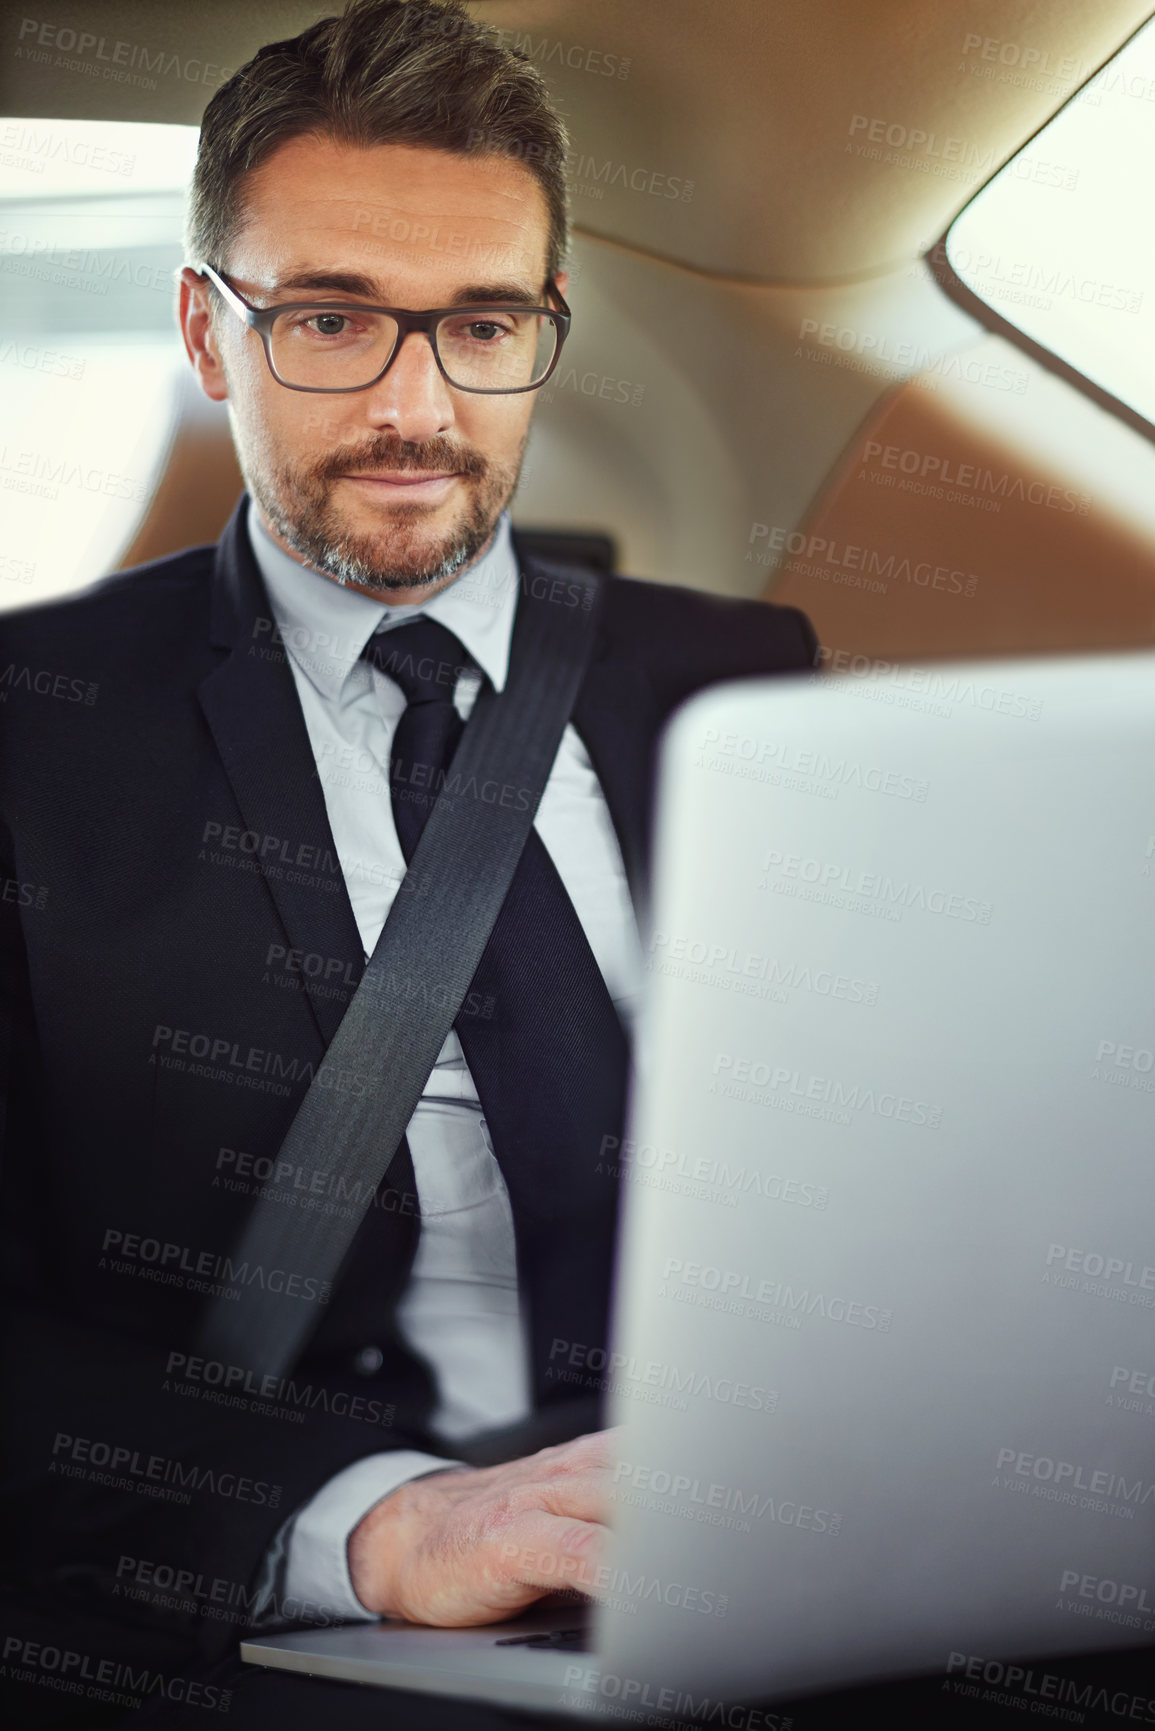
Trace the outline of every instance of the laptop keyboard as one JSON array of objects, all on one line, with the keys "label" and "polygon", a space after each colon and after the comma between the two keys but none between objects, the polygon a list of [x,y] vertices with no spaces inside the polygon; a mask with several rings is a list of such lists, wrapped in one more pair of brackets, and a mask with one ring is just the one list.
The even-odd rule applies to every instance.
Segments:
[{"label": "laptop keyboard", "polygon": [[495,1639],[495,1645],[522,1645],[534,1648],[581,1652],[590,1651],[589,1630],[583,1626],[554,1631]]}]

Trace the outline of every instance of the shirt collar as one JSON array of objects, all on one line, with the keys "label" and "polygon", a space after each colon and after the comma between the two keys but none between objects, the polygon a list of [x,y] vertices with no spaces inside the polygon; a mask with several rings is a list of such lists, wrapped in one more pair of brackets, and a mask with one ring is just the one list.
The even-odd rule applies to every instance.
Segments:
[{"label": "shirt collar", "polygon": [[273,541],[260,519],[255,502],[250,498],[247,519],[249,538],[281,640],[293,659],[321,695],[335,701],[340,696],[371,634],[393,628],[426,613],[451,630],[500,692],[505,687],[519,580],[508,511],[502,513],[489,547],[478,560],[443,589],[423,603],[391,605],[344,586],[286,553]]}]

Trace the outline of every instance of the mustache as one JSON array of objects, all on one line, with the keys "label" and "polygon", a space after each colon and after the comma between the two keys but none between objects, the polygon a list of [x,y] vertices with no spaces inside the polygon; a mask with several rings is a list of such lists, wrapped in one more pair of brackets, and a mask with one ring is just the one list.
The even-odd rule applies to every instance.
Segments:
[{"label": "mustache", "polygon": [[488,465],[478,452],[455,444],[444,437],[420,444],[393,438],[380,438],[364,445],[343,447],[317,465],[313,473],[320,481],[332,480],[354,470],[385,468],[400,471],[456,472],[474,478],[480,478],[488,471]]}]

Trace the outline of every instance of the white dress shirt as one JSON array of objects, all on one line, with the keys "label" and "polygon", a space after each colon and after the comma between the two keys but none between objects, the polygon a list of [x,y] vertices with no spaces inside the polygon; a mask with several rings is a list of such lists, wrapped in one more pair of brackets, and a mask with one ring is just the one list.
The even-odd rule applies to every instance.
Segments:
[{"label": "white dress shirt", "polygon": [[[391,605],[349,589],[289,556],[272,541],[251,501],[247,529],[295,680],[339,859],[366,957],[372,953],[406,868],[393,820],[388,777],[393,734],[407,702],[398,684],[360,657],[369,637],[426,612],[452,631],[499,691],[504,688],[520,577],[506,512],[487,550],[475,564],[425,603]],[[519,1303],[512,1208],[459,1039],[451,1028],[406,1131],[419,1196],[419,1246],[396,1319],[406,1342],[433,1370],[438,1396],[429,1427],[447,1444],[475,1431],[522,1418],[530,1411],[528,1333]],[[576,730],[567,725],[533,825],[559,871],[627,1033],[641,987],[643,958],[619,844],[596,774]],[[346,1556],[347,1537],[372,1506],[404,1481],[453,1463],[417,1450],[371,1454],[335,1476],[297,1514],[280,1541],[285,1548],[284,1598],[324,1605],[331,1616],[370,1617],[351,1587]],[[461,672],[453,694],[458,714],[468,717],[480,686],[480,674]]]}]

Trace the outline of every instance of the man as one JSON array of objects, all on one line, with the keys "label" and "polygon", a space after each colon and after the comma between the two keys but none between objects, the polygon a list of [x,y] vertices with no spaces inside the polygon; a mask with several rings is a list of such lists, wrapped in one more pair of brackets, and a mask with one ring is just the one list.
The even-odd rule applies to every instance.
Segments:
[{"label": "man", "polygon": [[[644,908],[656,736],[693,690],[719,678],[801,670],[812,665],[815,639],[795,610],[608,578],[596,639],[528,844],[472,985],[385,1180],[373,1196],[350,1197],[277,1159],[293,1119],[403,882],[460,724],[487,683],[504,689],[520,595],[558,575],[543,571],[509,527],[536,391],[556,360],[566,317],[565,133],[534,68],[472,22],[458,0],[360,0],[292,41],[270,45],[207,106],[190,212],[179,321],[202,390],[227,405],[247,489],[217,548],[193,549],[5,621],[5,664],[64,672],[92,696],[79,706],[16,679],[5,711],[2,779],[11,1452],[26,1569],[14,1591],[24,1722],[67,1711],[44,1666],[45,1642],[79,1654],[71,1675],[89,1680],[104,1658],[182,1678],[253,1622],[330,1621],[391,1613],[424,1623],[492,1622],[534,1601],[563,1579],[590,1580],[602,1547],[612,1444],[589,1402],[599,1377],[558,1376],[557,1343],[605,1344],[631,1013],[643,967],[636,914]],[[254,1391],[242,1370],[198,1352],[206,1310],[240,1299],[233,1253],[247,1220],[264,1209],[353,1207],[364,1213],[331,1294],[298,1269],[260,1269],[290,1304],[312,1305],[306,1346],[289,1379]],[[116,1701],[75,1722],[113,1723],[133,1696],[124,1676],[99,1679]],[[508,1428],[493,1465],[469,1466],[476,1434]],[[387,309],[442,311],[413,330]]]}]

